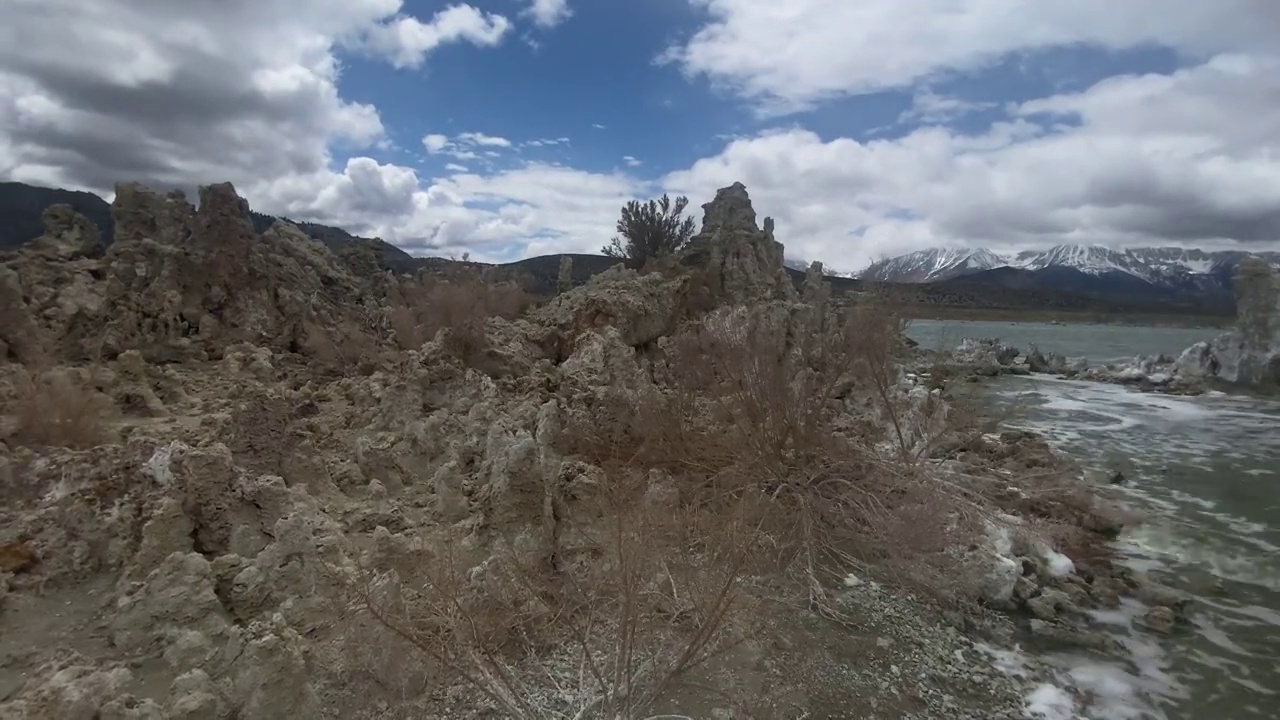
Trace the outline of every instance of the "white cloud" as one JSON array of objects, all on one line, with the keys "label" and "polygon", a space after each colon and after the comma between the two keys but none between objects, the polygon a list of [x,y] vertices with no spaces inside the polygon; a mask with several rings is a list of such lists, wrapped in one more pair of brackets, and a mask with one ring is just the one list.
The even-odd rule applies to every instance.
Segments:
[{"label": "white cloud", "polygon": [[[565,146],[569,138],[539,138],[521,142],[477,132],[424,135],[423,150],[449,163],[440,179],[361,155],[392,146],[377,109],[339,96],[339,50],[375,51],[409,68],[446,42],[497,43],[508,32],[499,17],[457,5],[423,22],[403,17],[399,0],[269,0],[211,3],[101,0],[10,0],[0,27],[0,178],[106,191],[119,179],[139,179],[163,188],[231,179],[257,209],[380,235],[411,250],[472,251],[477,258],[597,249],[607,241],[622,204],[669,190],[689,196],[695,209],[719,187],[739,179],[748,185],[760,215],[774,215],[790,256],[818,259],[849,270],[879,255],[958,241],[1007,248],[1071,241],[1126,244],[1272,242],[1280,225],[1280,61],[1259,40],[1275,33],[1280,4],[1231,0],[1212,6],[1190,0],[1112,2],[1099,14],[1100,0],[1075,3],[949,1],[939,17],[886,0],[752,4],[739,0],[702,0],[715,20],[677,53],[688,71],[709,75],[776,109],[891,85],[918,88],[907,119],[936,124],[976,109],[971,100],[934,95],[920,79],[980,65],[1006,52],[1077,40],[1124,48],[1146,40],[1169,43],[1199,64],[1171,76],[1114,77],[1082,92],[1040,98],[1013,108],[1007,120],[971,137],[936,125],[893,139],[824,138],[799,127],[734,138],[720,152],[652,183],[629,174],[638,159],[624,155],[621,171],[597,173],[546,163],[479,172],[507,148]],[[1200,55],[1232,44],[1237,54]]]},{"label": "white cloud", "polygon": [[529,0],[529,7],[521,13],[531,17],[537,26],[545,28],[555,27],[565,21],[573,14],[568,5],[568,0]]},{"label": "white cloud", "polygon": [[1275,244],[1280,226],[1280,61],[1228,55],[1170,76],[1114,77],[1085,91],[1026,103],[1016,110],[1017,118],[971,137],[940,127],[923,128],[899,139],[861,142],[843,137],[826,141],[808,130],[790,129],[733,141],[722,151],[664,179],[667,189],[700,198],[737,179],[747,184],[760,215],[776,215],[779,236],[792,256],[826,260],[830,266],[851,270],[881,255],[957,243],[1008,249],[1071,242],[1135,245],[1179,243],[1213,246],[1242,242]]},{"label": "white cloud", "polygon": [[[482,157],[475,148],[510,148],[514,145],[508,139],[497,136],[491,136],[478,132],[463,132],[451,139],[443,134],[429,134],[423,138],[423,143],[430,155],[444,155],[460,160],[474,160]],[[496,158],[501,156],[499,152],[492,150],[484,150],[483,155],[489,157]]]},{"label": "white cloud", "polygon": [[637,167],[643,164],[641,161],[634,157],[629,155],[627,156],[623,156],[622,160],[629,167]]},{"label": "white cloud", "polygon": [[910,3],[897,0],[790,0],[781,3],[752,0],[689,0],[709,13],[711,20],[685,43],[670,49],[662,59],[677,63],[691,76],[706,76],[759,103],[761,112],[788,112],[807,107],[826,98],[904,86],[941,73],[976,69],[1014,52],[1086,42],[1117,50],[1156,42],[1201,56],[1223,52],[1270,51],[1280,34],[1280,4],[1261,0],[1223,0],[1214,4],[1198,0],[918,0]]},{"label": "white cloud", "polygon": [[994,107],[996,103],[968,101],[955,97],[940,96],[928,87],[921,87],[914,93],[912,107],[900,114],[899,123],[916,122],[931,124],[943,124],[973,112]]},{"label": "white cloud", "polygon": [[470,173],[462,166],[449,167],[457,173],[424,186],[412,171],[362,158],[351,161],[342,173],[320,173],[288,183],[265,183],[248,189],[251,196],[288,216],[342,226],[356,233],[380,237],[418,254],[445,254],[469,251],[475,260],[507,259],[509,247],[519,257],[557,252],[597,252],[607,241],[621,207],[629,200],[646,194],[650,188],[644,182],[622,173],[593,173],[542,162],[485,175]]},{"label": "white cloud", "polygon": [[255,2],[163,2],[159,0],[17,0],[6,3],[0,28],[0,177],[108,193],[116,181],[132,178],[162,187],[230,180],[243,188],[267,178],[287,182],[330,170],[332,148],[355,149],[384,146],[388,140],[377,108],[343,99],[337,90],[339,48],[381,52],[414,63],[443,42],[490,39],[504,22],[487,15],[489,35],[477,34],[467,20],[475,11],[461,5],[436,15],[427,25],[436,28],[428,43],[401,12],[401,0],[259,0]]},{"label": "white cloud", "polygon": [[438,154],[447,148],[450,144],[449,138],[441,134],[429,134],[423,137],[423,143],[428,152],[432,154]]},{"label": "white cloud", "polygon": [[479,132],[465,132],[457,135],[456,140],[464,144],[506,148],[511,147],[512,143],[505,138],[496,136],[489,136]]},{"label": "white cloud", "polygon": [[427,54],[443,44],[465,40],[480,47],[489,47],[499,44],[511,28],[510,21],[504,16],[491,13],[485,13],[469,5],[462,4],[450,6],[438,12],[426,23],[410,16],[399,16],[387,23],[375,26],[368,33],[366,43],[370,49],[384,56],[398,68],[416,68],[421,66]]}]

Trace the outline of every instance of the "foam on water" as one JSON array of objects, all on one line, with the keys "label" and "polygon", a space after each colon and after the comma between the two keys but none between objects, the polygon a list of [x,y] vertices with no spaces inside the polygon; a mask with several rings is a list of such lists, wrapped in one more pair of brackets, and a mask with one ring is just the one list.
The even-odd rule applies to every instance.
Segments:
[{"label": "foam on water", "polygon": [[1070,694],[1061,688],[1047,683],[1041,685],[1034,690],[1028,700],[1027,712],[1032,718],[1042,718],[1046,720],[1073,720],[1079,717],[1075,700]]},{"label": "foam on water", "polygon": [[1134,600],[1126,600],[1119,609],[1093,613],[1094,625],[1121,642],[1129,654],[1126,662],[1067,654],[1048,654],[1041,659],[1059,670],[1054,683],[1037,689],[1028,702],[1044,718],[1060,718],[1197,720],[1202,717],[1271,718],[1274,688],[1280,688],[1280,631],[1280,509],[1272,479],[1280,469],[1280,402],[1216,393],[1195,397],[1176,397],[1137,392],[1129,387],[1032,376],[1004,378],[995,383],[997,416],[1004,411],[1007,425],[1041,431],[1054,446],[1078,459],[1095,478],[1107,478],[1120,468],[1127,482],[1107,491],[1143,513],[1146,522],[1128,530],[1117,543],[1124,564],[1197,596],[1199,609],[1190,626],[1173,638],[1152,637],[1134,622],[1149,608]]}]

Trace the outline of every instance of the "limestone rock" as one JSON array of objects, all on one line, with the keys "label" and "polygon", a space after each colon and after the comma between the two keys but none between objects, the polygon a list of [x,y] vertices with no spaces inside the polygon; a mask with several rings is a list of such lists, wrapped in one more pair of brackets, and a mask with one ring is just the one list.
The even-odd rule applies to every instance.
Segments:
[{"label": "limestone rock", "polygon": [[47,207],[43,214],[44,234],[26,247],[28,251],[46,256],[53,259],[68,260],[101,254],[104,249],[99,229],[89,220],[68,205],[58,204]]},{"label": "limestone rock", "polygon": [[364,328],[366,308],[360,301],[372,284],[356,277],[342,260],[289,224],[279,222],[261,236],[255,234],[246,202],[226,183],[201,188],[199,210],[180,192],[157,194],[136,183],[119,183],[112,207],[116,241],[102,254],[96,228],[65,206],[53,206],[45,213],[46,233],[12,260],[0,275],[1,338],[7,355],[28,363],[37,349],[72,360],[109,359],[128,350],[140,350],[150,362],[216,358],[224,345],[245,340],[278,351],[312,352],[308,328]]},{"label": "limestone rock", "polygon": [[215,583],[209,562],[196,553],[173,553],[143,581],[123,590],[112,623],[114,645],[127,652],[147,651],[154,642],[166,647],[186,633],[198,633],[209,638],[219,638],[225,635],[228,625],[215,590]]},{"label": "limestone rock", "polygon": [[1177,619],[1173,610],[1164,606],[1156,606],[1149,609],[1144,615],[1141,622],[1142,626],[1155,632],[1161,634],[1170,634],[1173,630]]},{"label": "limestone rock", "polygon": [[129,694],[124,694],[106,703],[100,710],[97,720],[170,720],[170,717],[158,703],[150,699],[141,699]]},{"label": "limestone rock", "polygon": [[105,669],[95,666],[91,660],[74,652],[66,652],[32,673],[32,678],[12,702],[0,702],[0,718],[56,718],[68,720],[99,720],[103,707],[120,695],[133,680],[132,673],[124,667]]},{"label": "limestone rock", "polygon": [[823,265],[820,261],[814,261],[807,269],[801,293],[801,301],[807,304],[815,306],[822,306],[829,302],[831,294],[831,284],[825,280]]},{"label": "limestone rock", "polygon": [[756,225],[756,214],[746,189],[739,181],[718,190],[714,199],[703,205],[704,215],[702,228],[682,254],[681,260],[684,265],[704,268],[715,280],[714,284],[719,290],[720,300],[733,306],[768,300],[795,300],[796,293],[783,264],[783,246],[773,238],[771,219],[766,219],[764,231]]},{"label": "limestone rock", "polygon": [[172,720],[221,720],[229,716],[225,702],[206,671],[196,668],[177,677],[170,686],[167,708],[167,713]]},{"label": "limestone rock", "polygon": [[242,657],[237,661],[231,691],[239,708],[237,716],[246,720],[269,720],[289,716],[306,718],[322,716],[320,701],[311,683],[303,650],[304,642],[299,634],[290,629],[278,615],[269,623],[253,623],[249,632],[253,639],[249,641]]},{"label": "limestone rock", "polygon": [[1065,593],[1056,589],[1046,588],[1038,596],[1030,598],[1026,602],[1027,608],[1038,618],[1045,620],[1052,620],[1063,614],[1079,613],[1079,609]]},{"label": "limestone rock", "polygon": [[0,361],[11,361],[29,364],[38,364],[44,356],[44,333],[36,321],[35,308],[31,307],[25,299],[22,277],[10,267],[0,264],[0,346],[4,351]]},{"label": "limestone rock", "polygon": [[573,262],[572,257],[567,254],[561,257],[558,273],[556,290],[557,294],[562,294],[569,291],[573,286]]},{"label": "limestone rock", "polygon": [[669,278],[657,273],[642,275],[632,270],[617,266],[594,276],[585,284],[557,297],[531,314],[530,320],[554,330],[557,354],[569,355],[578,336],[586,331],[613,325],[624,344],[634,347],[648,344],[673,331],[681,312],[683,300],[688,291],[688,281],[685,277]]},{"label": "limestone rock", "polygon": [[637,361],[635,349],[625,343],[617,329],[612,327],[606,327],[599,331],[587,331],[579,337],[573,354],[559,366],[560,375],[568,386],[586,391],[603,388],[635,391],[645,380]]}]

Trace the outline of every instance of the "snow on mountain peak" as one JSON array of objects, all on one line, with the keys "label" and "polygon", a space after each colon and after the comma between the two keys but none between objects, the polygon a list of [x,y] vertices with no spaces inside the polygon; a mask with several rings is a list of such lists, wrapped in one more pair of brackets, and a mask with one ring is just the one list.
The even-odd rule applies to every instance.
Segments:
[{"label": "snow on mountain peak", "polygon": [[[1242,251],[1211,251],[1174,247],[1118,249],[1100,245],[1063,244],[1044,250],[1027,250],[1008,258],[983,248],[934,248],[880,261],[870,266],[858,276],[864,279],[891,282],[917,283],[942,281],[994,268],[1011,267],[1035,271],[1051,267],[1068,268],[1096,276],[1112,273],[1124,273],[1154,284],[1176,283],[1189,277],[1225,273],[1229,276],[1241,259],[1249,253]],[[1256,253],[1280,268],[1280,253],[1262,252]]]},{"label": "snow on mountain peak", "polygon": [[928,249],[874,263],[859,275],[862,279],[896,282],[930,282],[943,280],[969,273],[1004,266],[1008,260],[988,250],[980,248],[953,248]]},{"label": "snow on mountain peak", "polygon": [[1039,253],[1019,253],[1017,266],[1035,270],[1053,266],[1058,267],[1069,267],[1094,275],[1110,272],[1121,272],[1133,275],[1152,282],[1151,268],[1129,251],[1113,249],[1102,245],[1059,245]]}]

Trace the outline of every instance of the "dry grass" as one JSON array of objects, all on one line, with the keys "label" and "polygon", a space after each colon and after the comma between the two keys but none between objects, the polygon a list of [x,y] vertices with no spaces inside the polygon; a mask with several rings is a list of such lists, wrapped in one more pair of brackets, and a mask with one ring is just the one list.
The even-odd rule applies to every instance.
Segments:
[{"label": "dry grass", "polygon": [[24,373],[17,377],[15,394],[5,413],[13,416],[14,424],[10,439],[20,444],[30,446],[48,446],[84,449],[109,442],[112,438],[109,422],[115,408],[110,398],[81,382],[68,371],[51,370],[33,375]]}]

